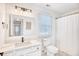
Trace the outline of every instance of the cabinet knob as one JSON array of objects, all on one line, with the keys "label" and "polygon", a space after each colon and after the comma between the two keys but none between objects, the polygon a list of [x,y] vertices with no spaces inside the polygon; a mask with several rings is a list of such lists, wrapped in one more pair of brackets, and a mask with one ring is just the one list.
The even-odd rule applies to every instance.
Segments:
[{"label": "cabinet knob", "polygon": [[40,47],[36,48],[39,49],[39,48]]}]

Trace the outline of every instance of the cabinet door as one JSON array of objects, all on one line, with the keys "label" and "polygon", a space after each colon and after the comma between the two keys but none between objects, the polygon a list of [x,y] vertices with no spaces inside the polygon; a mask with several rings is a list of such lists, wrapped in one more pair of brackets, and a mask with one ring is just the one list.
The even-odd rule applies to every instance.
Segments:
[{"label": "cabinet door", "polygon": [[4,52],[4,56],[15,56],[15,51],[6,51],[8,52]]}]

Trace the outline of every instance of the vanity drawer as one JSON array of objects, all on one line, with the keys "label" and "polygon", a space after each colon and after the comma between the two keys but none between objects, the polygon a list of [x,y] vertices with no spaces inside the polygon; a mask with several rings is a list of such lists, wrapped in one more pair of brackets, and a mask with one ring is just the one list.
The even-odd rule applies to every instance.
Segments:
[{"label": "vanity drawer", "polygon": [[15,55],[18,56],[26,56],[32,54],[30,53],[34,53],[42,50],[40,50],[41,48],[41,46],[31,46],[33,47],[24,48],[20,48],[22,49],[15,50]]},{"label": "vanity drawer", "polygon": [[50,52],[48,50],[47,55],[48,56],[54,56],[56,54],[52,52]]},{"label": "vanity drawer", "polygon": [[37,51],[35,51],[27,54],[27,53],[23,56],[41,56],[41,50]]}]

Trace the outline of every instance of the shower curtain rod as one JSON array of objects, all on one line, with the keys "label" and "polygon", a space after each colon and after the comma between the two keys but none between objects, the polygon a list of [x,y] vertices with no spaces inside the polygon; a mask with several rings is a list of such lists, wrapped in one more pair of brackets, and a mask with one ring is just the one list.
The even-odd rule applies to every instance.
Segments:
[{"label": "shower curtain rod", "polygon": [[56,18],[56,19],[68,16],[70,15],[79,14],[79,11],[71,13],[61,16]]}]

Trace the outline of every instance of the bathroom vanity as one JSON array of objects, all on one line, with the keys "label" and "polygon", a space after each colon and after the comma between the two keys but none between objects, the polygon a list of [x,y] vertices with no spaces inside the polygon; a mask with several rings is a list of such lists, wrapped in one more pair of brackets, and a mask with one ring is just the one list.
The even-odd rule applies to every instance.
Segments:
[{"label": "bathroom vanity", "polygon": [[32,56],[33,55],[37,56],[41,55],[41,46],[39,42],[37,43],[34,42],[34,40],[31,42],[32,41],[28,42],[22,42],[24,43],[20,42],[22,43],[10,44],[5,44],[5,46],[1,48],[0,47],[0,52],[3,53],[3,56],[29,56],[27,55]]},{"label": "bathroom vanity", "polygon": [[49,56],[54,56],[57,52],[58,54],[58,49],[50,44],[47,46],[46,45],[47,50],[46,50],[42,51],[42,46],[40,41],[34,40],[30,40],[32,41],[24,42],[22,44],[22,42],[14,44],[6,44],[1,48],[0,49],[0,53],[2,53],[1,56],[42,56],[40,55],[44,56],[46,56],[41,54],[45,52],[43,51],[46,51],[48,57]]}]

